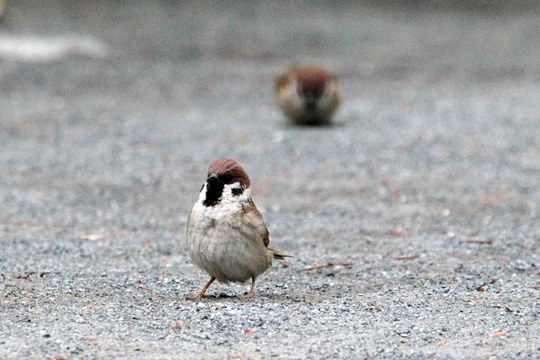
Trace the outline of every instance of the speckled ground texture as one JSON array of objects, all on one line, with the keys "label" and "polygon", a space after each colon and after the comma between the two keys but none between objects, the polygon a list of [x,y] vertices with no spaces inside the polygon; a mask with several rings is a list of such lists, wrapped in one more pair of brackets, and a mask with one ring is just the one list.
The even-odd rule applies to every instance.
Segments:
[{"label": "speckled ground texture", "polygon": [[[192,358],[225,359],[382,358],[387,359],[540,358],[540,153],[540,11],[537,5],[519,1],[493,6],[384,6],[373,3],[248,2],[244,3],[105,2],[95,3],[12,1],[0,26],[0,33],[50,35],[73,33],[94,36],[110,48],[105,58],[74,54],[52,62],[28,63],[0,58],[0,359],[153,359]],[[184,246],[186,220],[212,158],[230,156],[243,164],[252,178],[253,195],[270,229],[272,246],[295,256],[287,267],[277,264],[260,278],[257,298],[242,302],[233,296],[247,292],[249,285],[214,285],[203,302],[188,302],[184,297],[202,287],[208,276],[191,264]],[[273,77],[289,63],[310,60],[332,67],[342,79],[344,102],[333,127],[301,128],[288,125],[274,103]]]}]

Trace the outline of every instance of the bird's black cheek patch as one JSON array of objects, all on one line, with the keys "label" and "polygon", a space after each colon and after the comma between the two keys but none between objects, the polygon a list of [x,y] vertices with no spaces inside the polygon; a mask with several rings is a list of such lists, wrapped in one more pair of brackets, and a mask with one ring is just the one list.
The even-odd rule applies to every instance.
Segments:
[{"label": "bird's black cheek patch", "polygon": [[233,188],[232,191],[233,196],[238,196],[242,194],[243,194],[244,190],[241,186],[240,188]]},{"label": "bird's black cheek patch", "polygon": [[207,206],[213,206],[219,203],[221,199],[224,187],[224,185],[222,182],[215,180],[217,181],[208,181],[207,185],[206,192],[205,200],[203,201],[203,205]]}]

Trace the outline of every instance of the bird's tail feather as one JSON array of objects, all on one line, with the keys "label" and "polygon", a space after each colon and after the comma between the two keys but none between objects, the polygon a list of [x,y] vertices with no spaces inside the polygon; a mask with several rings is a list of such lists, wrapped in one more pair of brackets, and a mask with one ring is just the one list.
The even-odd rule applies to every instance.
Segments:
[{"label": "bird's tail feather", "polygon": [[275,259],[279,260],[283,260],[288,257],[290,258],[294,258],[294,256],[284,254],[277,250],[271,249],[269,249],[271,252],[274,258]]}]

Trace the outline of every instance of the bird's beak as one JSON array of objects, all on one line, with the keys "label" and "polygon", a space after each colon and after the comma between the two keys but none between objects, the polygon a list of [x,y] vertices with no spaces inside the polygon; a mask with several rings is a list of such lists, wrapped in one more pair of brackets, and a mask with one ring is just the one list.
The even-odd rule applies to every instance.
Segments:
[{"label": "bird's beak", "polygon": [[211,180],[215,180],[217,179],[217,175],[214,173],[210,173],[209,175],[208,173],[207,181],[213,179]]}]

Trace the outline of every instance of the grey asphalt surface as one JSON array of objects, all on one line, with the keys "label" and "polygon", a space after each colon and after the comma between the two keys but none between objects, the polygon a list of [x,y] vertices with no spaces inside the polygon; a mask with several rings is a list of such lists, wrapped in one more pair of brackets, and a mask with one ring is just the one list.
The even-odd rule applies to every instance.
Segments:
[{"label": "grey asphalt surface", "polygon": [[[315,358],[540,358],[540,184],[540,10],[535,4],[518,2],[496,8],[379,6],[375,3],[233,3],[110,2],[94,3],[12,1],[0,26],[0,33],[37,35],[84,34],[103,41],[110,50],[104,58],[75,53],[52,62],[32,63],[0,58],[0,359],[138,359],[207,358],[212,359]],[[272,246],[295,256],[287,267],[277,264],[258,280],[258,298],[242,302],[233,297],[248,290],[249,285],[213,285],[209,298],[199,303],[186,301],[185,296],[199,289],[208,277],[190,263],[184,245],[185,224],[210,161],[218,156],[230,156],[244,165],[251,177],[254,197],[270,229]],[[274,102],[272,80],[290,62],[310,60],[332,67],[341,76],[345,98],[334,127],[302,128],[287,125]],[[340,262],[352,264],[304,271],[314,266]]]}]

